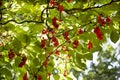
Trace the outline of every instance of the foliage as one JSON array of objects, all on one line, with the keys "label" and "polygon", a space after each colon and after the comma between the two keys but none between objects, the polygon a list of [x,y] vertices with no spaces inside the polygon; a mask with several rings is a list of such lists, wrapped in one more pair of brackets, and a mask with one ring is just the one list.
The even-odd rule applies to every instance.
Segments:
[{"label": "foliage", "polygon": [[120,75],[120,67],[119,62],[120,64],[119,58],[120,60],[119,55],[119,50],[116,50],[111,47],[113,46],[108,45],[106,50],[104,50],[98,53],[98,57],[97,61],[98,63],[97,64],[92,62],[91,66],[87,74],[84,73],[83,76],[84,79],[82,80],[109,80],[107,79],[112,80],[119,80],[120,76],[119,73]]},{"label": "foliage", "polygon": [[92,60],[92,53],[98,51],[102,51],[102,43],[106,42],[106,38],[110,37],[111,41],[115,43],[118,41],[120,32],[120,14],[119,16],[120,10],[120,1],[118,0],[62,0],[1,0],[0,3],[0,68],[0,79],[12,80],[16,79],[23,80],[31,79],[32,80],[36,79],[39,80],[46,80],[54,78],[54,80],[63,79],[71,80],[75,77],[78,78],[78,73],[86,69],[86,63],[85,65],[86,60]]}]

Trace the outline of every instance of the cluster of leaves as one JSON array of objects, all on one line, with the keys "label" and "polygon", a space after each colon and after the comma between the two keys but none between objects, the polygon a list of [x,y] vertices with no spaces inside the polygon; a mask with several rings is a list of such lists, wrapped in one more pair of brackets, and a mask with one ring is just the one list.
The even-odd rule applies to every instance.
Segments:
[{"label": "cluster of leaves", "polygon": [[98,57],[97,61],[98,63],[97,64],[92,62],[91,65],[91,66],[87,74],[83,74],[83,76],[84,80],[89,80],[87,79],[92,80],[109,80],[107,79],[112,80],[119,80],[120,76],[119,77],[120,71],[120,64],[119,66],[120,61],[118,60],[120,60],[119,55],[120,57],[119,53],[119,49],[118,51],[114,49],[113,48],[112,46],[108,45],[107,44],[107,49],[102,51],[98,53]]},{"label": "cluster of leaves", "polygon": [[75,75],[77,71],[85,70],[86,66],[85,61],[92,59],[92,53],[96,51],[100,51],[102,43],[106,41],[106,38],[110,36],[110,38],[114,43],[118,41],[119,37],[120,29],[119,25],[120,23],[119,17],[120,9],[119,11],[120,1],[118,0],[109,0],[105,1],[103,0],[99,1],[91,0],[64,0],[4,0],[0,2],[0,62],[1,66],[0,79],[4,78],[8,79],[17,79],[21,80],[21,79],[25,80],[30,79],[47,80],[52,78],[57,79],[68,79],[72,80],[74,77],[78,78]]}]

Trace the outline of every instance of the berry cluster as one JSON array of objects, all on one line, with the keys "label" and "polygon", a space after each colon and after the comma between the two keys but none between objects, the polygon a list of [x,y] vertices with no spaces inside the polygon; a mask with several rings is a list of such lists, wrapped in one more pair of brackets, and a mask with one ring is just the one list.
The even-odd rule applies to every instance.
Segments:
[{"label": "berry cluster", "polygon": [[94,27],[94,32],[99,40],[102,40],[103,38],[102,32],[100,31],[100,27],[96,27],[95,29]]},{"label": "berry cluster", "polygon": [[68,42],[69,38],[68,35],[69,37],[69,32],[67,30],[64,34],[63,32],[63,36]]},{"label": "berry cluster", "polygon": [[44,48],[46,44],[46,39],[42,38],[44,39],[42,39],[40,44],[41,48]]},{"label": "berry cluster", "polygon": [[52,20],[52,24],[57,30],[59,26],[57,23],[57,19],[58,20],[55,16]]},{"label": "berry cluster", "polygon": [[8,52],[8,55],[9,59],[13,59],[15,57],[15,53],[14,53],[13,49],[9,49],[11,50]]},{"label": "berry cluster", "polygon": [[23,80],[28,80],[27,73],[28,72],[24,73],[23,78]]},{"label": "berry cluster", "polygon": [[22,59],[23,60],[19,63],[19,67],[23,67],[25,65],[27,58],[25,55]]},{"label": "berry cluster", "polygon": [[100,25],[105,26],[103,25],[108,24],[109,26],[110,21],[111,21],[109,17],[104,18],[104,16],[103,18],[101,14],[99,15],[98,16],[97,21]]},{"label": "berry cluster", "polygon": [[55,47],[59,45],[59,43],[56,37],[54,36],[52,36],[52,40],[53,44]]}]

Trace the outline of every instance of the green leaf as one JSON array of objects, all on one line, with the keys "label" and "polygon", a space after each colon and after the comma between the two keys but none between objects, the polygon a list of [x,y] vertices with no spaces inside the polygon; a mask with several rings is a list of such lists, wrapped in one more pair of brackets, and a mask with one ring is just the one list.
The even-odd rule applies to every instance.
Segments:
[{"label": "green leaf", "polygon": [[33,61],[34,65],[37,66],[41,63],[40,62],[38,58],[34,58]]},{"label": "green leaf", "polygon": [[30,42],[30,38],[25,32],[21,32],[19,33],[18,33],[16,38],[20,41],[21,41],[22,45],[23,46],[27,46]]},{"label": "green leaf", "polygon": [[60,76],[56,74],[54,75],[53,76],[55,80],[59,80],[60,78]]},{"label": "green leaf", "polygon": [[119,33],[118,35],[117,31],[112,31],[110,35],[110,38],[112,42],[116,43],[119,39]]},{"label": "green leaf", "polygon": [[76,65],[80,68],[84,70],[85,68],[86,70],[86,64],[82,62],[81,58],[82,60],[82,55],[81,55],[77,53],[76,56]]},{"label": "green leaf", "polygon": [[20,57],[16,57],[18,58],[15,58],[15,66],[19,67],[18,66],[21,61],[21,58]]},{"label": "green leaf", "polygon": [[11,79],[12,75],[11,71],[6,68],[1,68],[0,71],[1,74],[5,75],[5,77],[10,77]]},{"label": "green leaf", "polygon": [[21,41],[17,40],[19,39],[14,39],[13,43],[12,43],[14,51],[17,53],[19,52],[19,51],[22,47]]},{"label": "green leaf", "polygon": [[15,27],[13,24],[9,23],[5,25],[5,30],[9,30],[14,31]]},{"label": "green leaf", "polygon": [[38,33],[42,32],[42,31],[44,27],[42,24],[32,24],[29,26],[32,33]]},{"label": "green leaf", "polygon": [[92,53],[88,53],[83,55],[85,59],[86,58],[88,60],[92,60],[92,55],[93,57]]},{"label": "green leaf", "polygon": [[67,76],[67,80],[74,80],[72,78],[68,77]]},{"label": "green leaf", "polygon": [[72,3],[68,3],[67,1],[63,4],[64,8],[66,8],[68,10],[73,8],[73,4]]}]

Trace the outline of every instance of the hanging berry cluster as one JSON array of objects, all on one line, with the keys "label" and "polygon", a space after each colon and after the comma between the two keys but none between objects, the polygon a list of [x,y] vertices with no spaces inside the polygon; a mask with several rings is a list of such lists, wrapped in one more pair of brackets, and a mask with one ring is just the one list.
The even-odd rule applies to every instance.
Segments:
[{"label": "hanging berry cluster", "polygon": [[11,50],[8,52],[8,55],[9,59],[13,59],[15,57],[15,53],[14,53],[13,49],[9,49]]},{"label": "hanging berry cluster", "polygon": [[22,59],[23,60],[19,63],[19,67],[23,67],[25,65],[27,58],[25,55]]},{"label": "hanging berry cluster", "polygon": [[[60,45],[59,40],[59,39],[56,35],[55,33],[57,33],[57,31],[60,27],[59,21],[60,22],[62,21],[60,16],[60,19],[57,17],[55,16],[51,19],[52,23],[51,21],[52,27],[52,29],[43,29],[42,34],[43,35],[47,35],[51,34],[50,38],[47,39],[50,39],[50,43],[52,43],[52,44],[55,48],[59,46]],[[97,39],[99,40],[103,40],[104,36],[103,38],[103,34],[101,30],[102,27],[99,26],[102,26],[109,25],[111,20],[110,19],[109,17],[104,17],[100,14],[99,16],[98,14],[97,21],[97,28],[96,26],[93,30],[92,28],[94,34],[95,34]],[[69,30],[64,30],[66,31],[63,31],[62,35],[65,41],[68,42],[70,41],[72,43],[72,47],[73,49],[78,48],[79,44],[80,44],[80,40],[76,39],[72,41],[71,40],[73,39],[71,39]],[[63,5],[59,3],[58,4],[56,0],[50,0],[50,4],[49,2],[50,7],[57,8],[58,12],[59,10],[60,15],[61,15],[64,10],[65,10]],[[41,48],[45,48],[48,40],[44,38],[43,39],[42,37],[41,42],[40,44]],[[86,47],[88,50],[89,51],[93,48],[94,44],[93,45],[92,41],[88,40],[87,45],[86,43],[87,47]],[[76,32],[76,33],[78,36],[83,34],[85,34],[83,33],[88,31],[84,31],[82,28],[78,28]],[[49,63],[49,59],[46,59],[44,63],[43,62],[44,67],[47,67]],[[61,50],[57,49],[55,49],[55,55],[58,56],[60,55],[60,52]],[[66,78],[67,75],[67,71],[65,70],[63,74]],[[69,54],[68,54],[67,58],[68,56],[70,59],[71,55]],[[72,2],[70,1],[72,0],[67,0],[68,3]],[[66,49],[64,50],[62,50],[63,51],[69,51]],[[52,52],[50,55],[53,54]],[[64,46],[62,45],[61,45],[62,47]],[[41,80],[41,78],[39,79]]]}]

